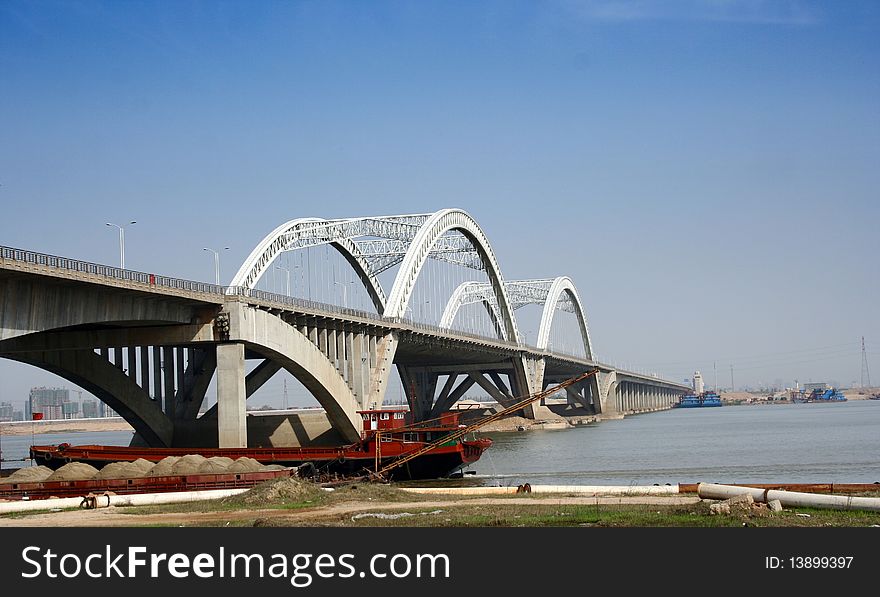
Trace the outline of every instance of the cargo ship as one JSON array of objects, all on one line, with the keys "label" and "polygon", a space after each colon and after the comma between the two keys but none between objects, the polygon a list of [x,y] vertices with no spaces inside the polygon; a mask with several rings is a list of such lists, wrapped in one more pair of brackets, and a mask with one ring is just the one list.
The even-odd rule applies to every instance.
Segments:
[{"label": "cargo ship", "polygon": [[719,395],[714,392],[703,392],[699,394],[691,394],[680,397],[679,402],[673,405],[674,408],[691,408],[714,407],[719,407],[723,405]]},{"label": "cargo ship", "polygon": [[55,469],[69,462],[81,462],[100,468],[111,462],[123,462],[141,459],[157,462],[166,457],[198,454],[207,458],[221,456],[232,458],[249,457],[263,464],[276,464],[288,467],[298,467],[301,476],[358,476],[370,471],[375,471],[435,443],[429,451],[408,460],[389,475],[389,480],[413,480],[445,477],[469,464],[476,462],[493,441],[487,438],[467,440],[452,436],[449,441],[442,441],[445,436],[455,434],[466,426],[459,424],[459,412],[447,412],[435,419],[413,424],[409,410],[360,410],[364,428],[360,441],[349,445],[328,447],[215,448],[151,448],[116,446],[59,444],[54,446],[31,446],[30,455],[36,464]]}]

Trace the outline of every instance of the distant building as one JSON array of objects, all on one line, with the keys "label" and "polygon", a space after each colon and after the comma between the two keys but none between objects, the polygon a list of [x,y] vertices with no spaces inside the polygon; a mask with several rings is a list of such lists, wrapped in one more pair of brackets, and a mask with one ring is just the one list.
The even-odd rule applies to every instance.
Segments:
[{"label": "distant building", "polygon": [[80,404],[77,402],[64,402],[62,405],[63,419],[73,419],[80,418]]},{"label": "distant building", "polygon": [[700,372],[696,371],[693,377],[693,387],[695,394],[699,395],[704,392],[704,384],[702,376]]},{"label": "distant building", "polygon": [[10,422],[15,420],[14,415],[14,408],[12,404],[4,402],[0,403],[0,422]]},{"label": "distant building", "polygon": [[90,399],[84,399],[81,404],[82,416],[85,418],[98,418],[98,405],[99,401]]},{"label": "distant building", "polygon": [[70,402],[68,389],[60,388],[54,388],[36,387],[31,389],[28,402],[26,404],[26,411],[25,416],[28,420],[32,419],[34,413],[42,413],[44,419],[48,420],[65,418],[64,408],[64,404]]}]

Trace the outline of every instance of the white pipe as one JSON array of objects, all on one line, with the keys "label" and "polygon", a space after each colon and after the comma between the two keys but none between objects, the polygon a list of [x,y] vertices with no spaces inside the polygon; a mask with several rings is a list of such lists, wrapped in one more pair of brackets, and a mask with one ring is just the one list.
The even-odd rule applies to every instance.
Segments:
[{"label": "white pipe", "polygon": [[236,495],[246,492],[249,488],[206,490],[198,491],[119,495],[102,494],[91,497],[59,498],[39,500],[26,500],[10,502],[0,502],[0,514],[41,510],[80,508],[99,508],[111,506],[137,506],[166,504],[219,499]]},{"label": "white pipe", "polygon": [[[661,486],[588,486],[566,485],[530,485],[531,493],[577,494],[598,496],[603,495],[676,495],[680,493],[677,485]],[[399,488],[405,492],[447,495],[478,495],[511,494],[517,493],[517,486],[509,486],[507,487],[463,487]]]},{"label": "white pipe", "polygon": [[41,500],[26,500],[20,501],[0,502],[0,514],[4,514],[28,511],[55,509],[60,509],[79,508],[83,500],[82,496],[74,498],[57,498]]},{"label": "white pipe", "polygon": [[784,507],[807,507],[833,509],[880,511],[880,498],[858,497],[785,491],[714,484],[699,483],[697,490],[700,498],[725,499],[741,495],[751,495],[756,502],[767,502],[778,499]]}]

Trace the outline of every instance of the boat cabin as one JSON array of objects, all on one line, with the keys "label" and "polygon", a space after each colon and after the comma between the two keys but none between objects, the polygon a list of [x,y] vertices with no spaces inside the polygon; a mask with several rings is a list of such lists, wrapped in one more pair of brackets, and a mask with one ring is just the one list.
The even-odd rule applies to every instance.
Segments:
[{"label": "boat cabin", "polygon": [[[356,411],[361,415],[363,424],[363,436],[367,437],[375,431],[390,431],[414,425],[412,414],[407,409],[376,409],[370,410]],[[447,432],[460,426],[459,422],[460,412],[446,411],[437,418],[415,424],[418,428],[410,431],[442,431]],[[424,439],[429,436],[419,436],[419,439]],[[414,436],[414,433],[404,434]]]},{"label": "boat cabin", "polygon": [[358,411],[362,418],[364,431],[387,430],[403,427],[411,423],[411,416],[409,411],[405,409],[394,410],[388,409],[379,409],[377,410],[370,410]]}]

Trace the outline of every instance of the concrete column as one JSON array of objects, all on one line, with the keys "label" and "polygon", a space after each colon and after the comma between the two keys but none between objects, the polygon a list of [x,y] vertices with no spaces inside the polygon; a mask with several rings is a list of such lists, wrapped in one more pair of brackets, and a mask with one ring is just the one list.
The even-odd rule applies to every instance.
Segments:
[{"label": "concrete column", "polygon": [[318,335],[317,320],[313,318],[311,328],[310,326],[308,335],[311,342],[317,346],[319,345]]},{"label": "concrete column", "polygon": [[[354,376],[355,378],[353,353],[354,335],[352,331],[345,331],[345,363],[346,379],[350,388],[351,388],[354,393]],[[356,397],[360,403],[360,398],[356,396]]]},{"label": "concrete column", "polygon": [[186,361],[186,348],[182,347],[176,347],[175,350],[176,377],[177,381],[176,388],[177,386],[177,397],[183,393]]},{"label": "concrete column", "polygon": [[368,377],[368,369],[364,359],[365,355],[364,350],[364,337],[363,333],[359,333],[353,336],[352,351],[352,362],[354,375],[352,389],[357,400],[363,408],[369,408],[370,406],[365,398],[365,388]]},{"label": "concrete column", "polygon": [[162,347],[163,359],[163,367],[164,389],[163,393],[164,399],[164,408],[165,414],[173,420],[175,403],[174,396],[175,392],[175,372],[174,351],[174,347]]},{"label": "concrete column", "polygon": [[346,360],[345,343],[346,335],[343,329],[335,331],[336,345],[336,354],[337,362],[336,366],[341,375],[345,378],[345,366]]},{"label": "concrete column", "polygon": [[140,374],[141,380],[140,385],[149,396],[150,393],[150,379],[151,373],[149,355],[149,348],[146,346],[140,346]]},{"label": "concrete column", "polygon": [[217,349],[217,395],[218,429],[218,447],[225,448],[236,448],[247,447],[246,398],[244,344],[218,344]]},{"label": "concrete column", "polygon": [[133,346],[129,346],[127,349],[127,355],[128,369],[127,373],[130,378],[136,382],[138,378],[137,375],[137,348]]},{"label": "concrete column", "polygon": [[323,326],[318,332],[318,347],[320,351],[326,355],[328,352],[328,330]]},{"label": "concrete column", "polygon": [[163,393],[162,377],[161,358],[161,348],[158,346],[152,346],[152,353],[153,377],[153,399],[161,404]]},{"label": "concrete column", "polygon": [[336,357],[337,351],[337,334],[335,329],[328,329],[327,332],[327,353],[328,359],[334,367],[337,367]]}]

